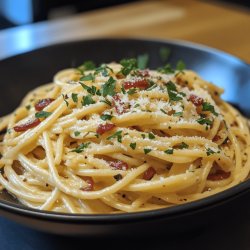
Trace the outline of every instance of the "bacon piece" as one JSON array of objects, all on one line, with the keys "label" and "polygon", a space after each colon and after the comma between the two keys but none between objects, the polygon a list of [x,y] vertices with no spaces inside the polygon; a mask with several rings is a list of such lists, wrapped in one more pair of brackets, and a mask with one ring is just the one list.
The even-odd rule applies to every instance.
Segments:
[{"label": "bacon piece", "polygon": [[108,131],[112,130],[115,126],[114,124],[110,123],[105,123],[107,124],[102,124],[98,125],[98,127],[96,131],[96,133],[100,134],[101,135]]},{"label": "bacon piece", "polygon": [[128,165],[127,163],[120,160],[111,160],[113,161],[109,161],[110,166],[115,169],[120,170],[124,170],[124,171],[128,169]]},{"label": "bacon piece", "polygon": [[219,135],[215,135],[213,139],[211,140],[214,142],[218,141],[222,139]]},{"label": "bacon piece", "polygon": [[204,101],[203,98],[197,96],[193,94],[191,94],[188,100],[192,102],[195,106],[199,106],[202,105]]},{"label": "bacon piece", "polygon": [[141,80],[129,81],[124,82],[124,84],[123,85],[126,90],[132,88],[136,88],[145,89],[149,87],[149,82],[148,84],[147,80],[143,79],[139,79]]},{"label": "bacon piece", "polygon": [[37,118],[33,119],[35,120],[30,120],[23,124],[19,125],[18,125],[12,128],[17,132],[22,132],[26,131],[31,128],[35,127],[39,124],[40,124],[41,121]]},{"label": "bacon piece", "polygon": [[52,102],[55,100],[51,98],[45,98],[47,99],[42,99],[38,101],[35,105],[35,109],[38,111],[41,111]]},{"label": "bacon piece", "polygon": [[151,180],[156,173],[155,169],[153,167],[149,167],[144,173],[143,175],[143,179],[146,180]]},{"label": "bacon piece", "polygon": [[94,182],[92,178],[90,177],[81,177],[87,184],[87,186],[81,188],[82,191],[93,191],[94,187]]},{"label": "bacon piece", "polygon": [[207,178],[209,180],[213,181],[217,181],[229,178],[231,174],[231,172],[226,172],[222,170],[218,169],[220,170],[218,170],[214,173],[210,173]]},{"label": "bacon piece", "polygon": [[118,114],[122,114],[126,112],[128,108],[126,107],[125,103],[121,101],[120,96],[117,94],[113,96],[113,100],[112,102],[113,108],[114,106],[117,113]]}]

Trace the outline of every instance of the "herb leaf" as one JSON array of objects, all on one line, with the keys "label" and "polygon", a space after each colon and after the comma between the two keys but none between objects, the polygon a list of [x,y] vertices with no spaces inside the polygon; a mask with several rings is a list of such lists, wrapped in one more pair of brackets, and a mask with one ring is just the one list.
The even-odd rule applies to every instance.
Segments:
[{"label": "herb leaf", "polygon": [[113,117],[114,116],[107,114],[103,114],[105,115],[101,115],[100,118],[105,121],[107,120],[111,120]]},{"label": "herb leaf", "polygon": [[168,149],[164,151],[164,153],[169,154],[173,154],[174,149],[172,148],[170,149]]},{"label": "herb leaf", "polygon": [[182,116],[183,114],[183,112],[177,112],[172,115],[174,116]]},{"label": "herb leaf", "polygon": [[177,146],[181,149],[185,149],[184,148],[186,149],[189,148],[189,145],[184,142],[183,142]]},{"label": "herb leaf", "polygon": [[167,89],[170,101],[178,101],[182,100],[182,97],[178,96],[177,97],[178,93],[175,85],[172,81],[170,81],[164,85],[168,88]]},{"label": "herb leaf", "polygon": [[167,114],[167,112],[162,109],[160,109],[161,112],[165,114]]},{"label": "herb leaf", "polygon": [[113,79],[113,77],[110,77],[107,82],[103,85],[102,85],[101,89],[101,93],[105,98],[107,95],[114,96],[116,94],[115,91],[115,86],[116,80]]},{"label": "herb leaf", "polygon": [[108,100],[107,99],[99,101],[102,102],[110,106],[112,106],[111,102]]},{"label": "herb leaf", "polygon": [[215,115],[216,116],[218,116],[218,114],[219,113],[215,112],[214,106],[207,102],[204,102],[202,105],[202,111],[209,111]]},{"label": "herb leaf", "polygon": [[80,78],[80,81],[93,81],[94,79],[94,78],[93,74],[90,74],[86,75]]},{"label": "herb leaf", "polygon": [[130,88],[127,92],[127,94],[132,95],[136,93],[136,88]]},{"label": "herb leaf", "polygon": [[92,61],[86,61],[81,65],[77,68],[82,74],[85,70],[86,71],[95,69],[96,66],[94,62]]},{"label": "herb leaf", "polygon": [[207,148],[206,152],[207,156],[211,155],[217,153],[210,148]]},{"label": "herb leaf", "polygon": [[210,120],[206,118],[202,117],[196,120],[199,124],[204,125],[204,124],[208,125],[212,125],[213,122]]},{"label": "herb leaf", "polygon": [[67,93],[66,95],[62,94],[63,99],[67,106],[68,108],[69,104],[68,101],[65,99],[68,99]]},{"label": "herb leaf", "polygon": [[76,93],[72,93],[71,97],[74,102],[77,103],[78,101],[78,95]]},{"label": "herb leaf", "polygon": [[122,141],[122,131],[120,131],[122,130],[118,131],[113,134],[107,138],[107,140],[111,140],[112,139],[117,138],[117,141],[121,143]]},{"label": "herb leaf", "polygon": [[146,148],[144,148],[144,154],[147,154],[152,151],[152,149]]},{"label": "herb leaf", "polygon": [[130,143],[130,146],[134,151],[136,147],[136,143]]},{"label": "herb leaf", "polygon": [[177,62],[176,69],[177,70],[182,72],[186,67],[185,63],[181,60],[180,60]]},{"label": "herb leaf", "polygon": [[82,133],[78,131],[74,131],[74,135],[77,136],[78,136]]},{"label": "herb leaf", "polygon": [[92,104],[96,103],[95,102],[92,98],[92,97],[90,94],[82,98],[82,105],[85,106]]},{"label": "herb leaf", "polygon": [[150,132],[148,135],[148,138],[151,139],[155,139],[155,135],[154,134]]},{"label": "herb leaf", "polygon": [[170,64],[166,64],[165,66],[157,69],[159,72],[167,74],[171,74],[175,73],[175,71]]},{"label": "herb leaf", "polygon": [[35,113],[35,117],[38,118],[46,118],[52,114],[52,112],[42,111]]},{"label": "herb leaf", "polygon": [[169,48],[165,47],[161,47],[159,51],[160,59],[161,57],[162,62],[166,62],[168,59],[170,55],[171,51]]},{"label": "herb leaf", "polygon": [[71,151],[72,152],[80,153],[84,151],[84,149],[85,149],[89,146],[90,142],[86,142],[88,143],[81,143],[78,147]]},{"label": "herb leaf", "polygon": [[137,65],[139,69],[145,69],[147,66],[149,59],[149,55],[147,54],[141,54],[143,55],[139,55],[137,58]]},{"label": "herb leaf", "polygon": [[124,67],[121,69],[121,73],[125,76],[126,76],[133,70],[137,68],[137,62],[135,58],[131,58],[129,59],[124,59],[120,61],[120,64]]}]

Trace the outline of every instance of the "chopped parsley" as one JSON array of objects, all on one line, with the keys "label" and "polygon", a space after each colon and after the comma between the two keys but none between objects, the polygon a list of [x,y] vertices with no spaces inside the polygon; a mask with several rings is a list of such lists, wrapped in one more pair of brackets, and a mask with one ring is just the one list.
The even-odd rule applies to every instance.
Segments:
[{"label": "chopped parsley", "polygon": [[122,59],[120,62],[120,64],[124,67],[121,69],[121,73],[125,76],[128,76],[126,75],[130,74],[131,71],[137,68],[137,60],[135,58],[131,58],[129,59]]},{"label": "chopped parsley", "polygon": [[107,138],[107,140],[111,140],[112,139],[117,138],[117,141],[121,143],[122,141],[122,131],[120,131],[122,130],[118,131],[113,134]]},{"label": "chopped parsley", "polygon": [[127,94],[132,95],[136,93],[136,88],[130,88],[127,92]]},{"label": "chopped parsley", "polygon": [[170,64],[166,64],[165,66],[157,69],[160,73],[171,74],[173,74],[175,71]]},{"label": "chopped parsley", "polygon": [[147,154],[152,151],[152,149],[146,148],[144,148],[144,154]]},{"label": "chopped parsley", "polygon": [[123,85],[122,84],[121,91],[123,94],[126,94],[126,91]]},{"label": "chopped parsley", "polygon": [[78,101],[78,94],[74,93],[72,93],[71,97],[74,102],[77,103]]},{"label": "chopped parsley", "polygon": [[27,105],[24,107],[28,110],[30,110],[31,106],[32,105]]},{"label": "chopped parsley", "polygon": [[113,176],[116,181],[119,181],[123,178],[121,174],[118,174]]},{"label": "chopped parsley", "polygon": [[176,112],[172,115],[175,116],[182,116],[183,114],[183,112]]},{"label": "chopped parsley", "polygon": [[177,62],[176,69],[177,70],[181,72],[183,72],[183,71],[186,67],[185,63],[181,60],[180,60]]},{"label": "chopped parsley", "polygon": [[94,70],[96,66],[94,62],[92,61],[86,61],[81,65],[77,68],[82,74],[84,71],[93,70]]},{"label": "chopped parsley", "polygon": [[136,143],[130,143],[130,146],[134,151],[136,147]]},{"label": "chopped parsley", "polygon": [[105,77],[109,76],[109,74],[108,69],[110,72],[114,72],[112,71],[114,70],[105,64],[102,64],[100,67],[96,68],[94,75],[95,73],[95,75],[101,73],[101,75]]},{"label": "chopped parsley", "polygon": [[107,82],[103,85],[102,85],[101,89],[101,93],[105,98],[107,95],[114,96],[116,94],[115,91],[115,86],[116,80],[113,79],[113,77],[110,77]]},{"label": "chopped parsley", "polygon": [[167,112],[162,109],[159,110],[165,114],[167,114]]},{"label": "chopped parsley", "polygon": [[202,111],[209,111],[215,115],[216,116],[218,116],[218,113],[215,111],[214,106],[207,102],[204,102],[202,105]]},{"label": "chopped parsley", "polygon": [[145,134],[141,134],[141,136],[144,140],[146,136]]},{"label": "chopped parsley", "polygon": [[173,154],[174,149],[172,148],[173,149],[168,149],[164,151],[164,153],[169,154]]},{"label": "chopped parsley", "polygon": [[135,108],[140,107],[140,104],[138,103],[136,103],[134,107]]},{"label": "chopped parsley", "polygon": [[142,54],[141,56],[140,54],[137,58],[137,67],[140,69],[145,69],[147,66],[149,59],[149,55],[147,54]]},{"label": "chopped parsley", "polygon": [[113,116],[108,114],[104,114],[99,117],[104,121],[109,120],[110,120],[114,117]]},{"label": "chopped parsley", "polygon": [[112,106],[111,102],[108,100],[107,99],[99,101],[102,102],[110,106]]},{"label": "chopped parsley", "polygon": [[167,89],[170,101],[178,101],[182,100],[182,97],[178,96],[178,94],[175,84],[171,81],[170,81],[164,85],[168,88]]},{"label": "chopped parsley", "polygon": [[150,91],[152,90],[158,86],[156,83],[151,80],[149,80],[150,87],[145,90]]},{"label": "chopped parsley", "polygon": [[97,90],[95,86],[92,86],[90,87],[80,82],[80,83],[84,90],[85,89],[89,94],[94,95],[97,93]]},{"label": "chopped parsley", "polygon": [[82,101],[82,105],[85,106],[92,104],[96,103],[95,102],[92,98],[92,97],[90,94],[86,96],[83,96]]},{"label": "chopped parsley", "polygon": [[161,57],[162,62],[166,62],[168,59],[170,55],[171,51],[169,48],[165,47],[161,47],[159,51],[160,59]]},{"label": "chopped parsley", "polygon": [[189,145],[184,142],[182,142],[182,143],[178,145],[178,148],[182,149],[186,149],[189,148]]},{"label": "chopped parsley", "polygon": [[94,81],[94,77],[93,74],[89,74],[87,75],[86,75],[80,78],[80,81]]},{"label": "chopped parsley", "polygon": [[78,147],[71,151],[72,152],[80,153],[84,151],[84,149],[85,149],[89,146],[90,142],[86,142],[88,143],[81,143]]},{"label": "chopped parsley", "polygon": [[66,95],[62,94],[63,99],[67,106],[69,106],[69,104],[67,100],[65,99],[68,99],[67,93]]},{"label": "chopped parsley", "polygon": [[154,134],[150,132],[148,135],[148,138],[151,139],[155,139],[155,135]]},{"label": "chopped parsley", "polygon": [[38,118],[45,118],[49,117],[52,113],[53,112],[41,111],[36,113],[35,112],[35,117]]},{"label": "chopped parsley", "polygon": [[211,155],[217,153],[210,148],[207,148],[206,152],[207,156]]},{"label": "chopped parsley", "polygon": [[212,125],[213,122],[210,120],[204,117],[202,117],[196,120],[199,124],[204,125],[204,124],[208,125]]},{"label": "chopped parsley", "polygon": [[78,136],[82,133],[78,131],[74,131],[74,135],[77,136]]}]

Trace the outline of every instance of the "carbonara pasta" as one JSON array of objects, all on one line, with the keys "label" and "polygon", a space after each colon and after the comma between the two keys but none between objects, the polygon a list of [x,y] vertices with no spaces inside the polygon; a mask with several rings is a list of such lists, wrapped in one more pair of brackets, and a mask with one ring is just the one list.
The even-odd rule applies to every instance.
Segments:
[{"label": "carbonara pasta", "polygon": [[174,71],[169,65],[157,70],[139,69],[136,59],[129,59],[116,63],[104,64],[96,68],[91,62],[87,62],[77,69],[68,69],[58,72],[54,77],[53,82],[39,87],[27,94],[18,108],[14,112],[0,119],[0,129],[2,133],[0,145],[0,166],[1,170],[0,181],[2,190],[6,190],[26,206],[37,209],[59,212],[74,213],[108,213],[131,212],[162,208],[197,200],[225,190],[243,181],[248,177],[250,168],[250,137],[246,119],[241,116],[238,111],[221,99],[222,89],[201,79],[196,73],[182,68]]}]

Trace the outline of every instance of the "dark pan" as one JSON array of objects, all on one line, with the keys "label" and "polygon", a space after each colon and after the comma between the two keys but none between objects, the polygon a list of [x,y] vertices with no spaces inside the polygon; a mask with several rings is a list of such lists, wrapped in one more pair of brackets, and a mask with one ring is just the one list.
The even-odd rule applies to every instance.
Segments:
[{"label": "dark pan", "polygon": [[[19,104],[26,92],[41,84],[51,81],[54,74],[61,69],[78,65],[87,60],[92,60],[97,63],[117,61],[125,57],[133,57],[148,52],[150,59],[149,67],[155,68],[163,65],[159,53],[160,48],[165,47],[169,48],[171,52],[169,62],[175,65],[178,60],[182,59],[186,64],[188,68],[196,71],[205,79],[225,88],[226,92],[223,98],[236,106],[245,116],[250,116],[250,66],[239,59],[223,52],[203,46],[182,41],[170,41],[127,39],[94,39],[53,45],[22,54],[0,61],[0,84],[1,90],[0,97],[0,112],[1,116],[10,112]],[[246,181],[228,190],[204,199],[175,207],[146,212],[110,215],[81,215],[61,214],[34,210],[23,206],[19,204],[7,194],[2,194],[0,202],[0,213],[10,219],[43,231],[67,235],[99,236],[110,237],[115,237],[127,235],[133,237],[150,235],[155,237],[162,234],[172,237],[182,234],[191,235],[198,232],[204,231],[209,235],[214,230],[230,231],[232,235],[236,233],[243,234],[250,229],[250,190],[250,181]],[[222,238],[226,239],[231,234],[227,232]],[[232,227],[232,231],[227,230]]]}]

